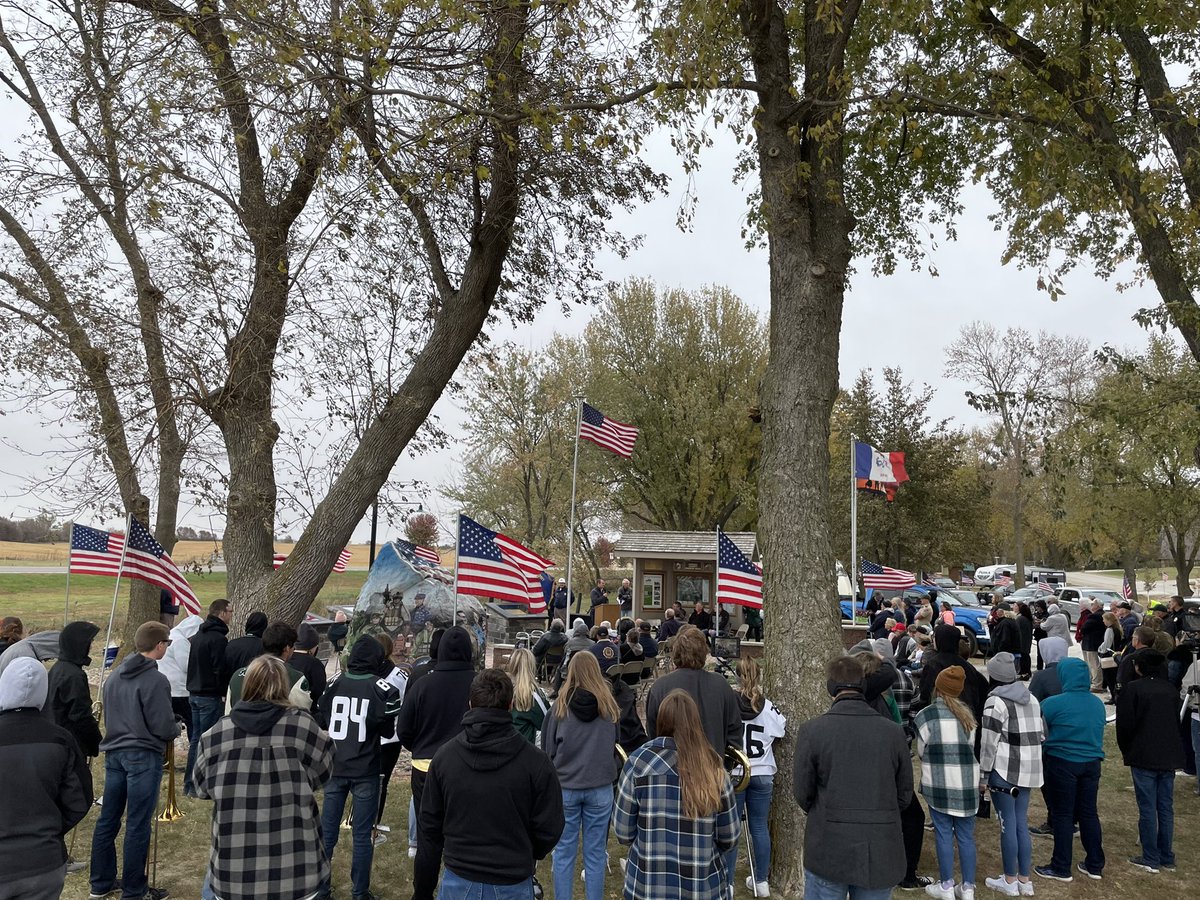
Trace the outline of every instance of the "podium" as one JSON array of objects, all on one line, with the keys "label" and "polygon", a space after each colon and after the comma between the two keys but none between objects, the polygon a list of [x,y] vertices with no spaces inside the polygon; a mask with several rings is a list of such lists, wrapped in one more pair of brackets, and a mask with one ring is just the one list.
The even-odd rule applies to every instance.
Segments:
[{"label": "podium", "polygon": [[621,606],[617,603],[605,603],[594,608],[593,615],[593,625],[598,625],[602,622],[607,621],[615,627],[619,618],[621,617]]}]

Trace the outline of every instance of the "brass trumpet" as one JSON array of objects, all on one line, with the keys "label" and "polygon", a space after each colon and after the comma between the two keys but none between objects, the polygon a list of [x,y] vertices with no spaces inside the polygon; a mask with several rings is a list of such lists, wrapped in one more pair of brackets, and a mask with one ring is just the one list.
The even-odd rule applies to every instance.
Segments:
[{"label": "brass trumpet", "polygon": [[749,784],[751,773],[751,764],[743,750],[733,745],[727,745],[723,761],[724,765],[728,773],[733,777],[733,772],[740,767],[741,774],[733,785],[733,789],[737,794],[745,791]]},{"label": "brass trumpet", "polygon": [[172,739],[168,744],[165,754],[166,765],[168,770],[168,788],[166,804],[158,818],[159,822],[171,823],[185,817],[176,802],[175,743]]}]

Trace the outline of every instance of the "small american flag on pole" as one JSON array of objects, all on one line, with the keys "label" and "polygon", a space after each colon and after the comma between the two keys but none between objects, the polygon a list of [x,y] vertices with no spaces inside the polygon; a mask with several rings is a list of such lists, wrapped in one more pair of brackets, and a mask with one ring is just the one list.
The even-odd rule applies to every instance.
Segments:
[{"label": "small american flag on pole", "polygon": [[1123,598],[1127,600],[1132,600],[1134,595],[1134,588],[1128,575],[1129,574],[1125,572],[1123,581],[1122,594]]},{"label": "small american flag on pole", "polygon": [[588,440],[625,458],[630,458],[639,432],[636,427],[612,420],[587,403],[583,401],[580,423],[579,437]]},{"label": "small american flag on pole", "polygon": [[191,614],[199,614],[200,604],[189,584],[170,556],[141,523],[131,517],[127,548],[122,568],[122,551],[126,542],[126,537],[79,525],[72,525],[69,570],[72,574],[102,575],[115,577],[119,575],[148,582],[168,591]]},{"label": "small american flag on pole", "polygon": [[864,559],[860,563],[860,571],[862,579],[862,583],[865,588],[900,590],[915,586],[916,582],[914,573],[877,564]]},{"label": "small american flag on pole", "polygon": [[[351,558],[351,552],[348,548],[344,548],[339,554],[339,556],[332,569],[333,573],[342,573],[346,571],[348,563]],[[275,553],[273,557],[273,568],[277,570],[281,567],[289,554]]]},{"label": "small american flag on pole", "polygon": [[545,613],[546,605],[540,579],[541,573],[554,566],[553,562],[542,557],[509,537],[486,528],[465,515],[460,515],[457,555],[457,594],[491,597],[528,606],[531,614]]},{"label": "small american flag on pole", "polygon": [[418,559],[434,565],[441,565],[441,559],[437,550],[418,545],[405,540],[397,539],[394,542],[400,550],[411,554]]},{"label": "small american flag on pole", "polygon": [[731,539],[718,529],[717,576],[716,603],[731,603],[760,609],[763,607],[762,576],[761,569],[747,558]]}]

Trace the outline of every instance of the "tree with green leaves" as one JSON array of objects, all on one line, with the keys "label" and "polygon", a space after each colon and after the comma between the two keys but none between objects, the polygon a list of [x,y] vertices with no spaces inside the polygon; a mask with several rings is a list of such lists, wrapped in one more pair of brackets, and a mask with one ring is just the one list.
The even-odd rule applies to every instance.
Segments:
[{"label": "tree with green leaves", "polygon": [[760,431],[749,417],[767,361],[767,334],[755,312],[728,289],[715,286],[693,291],[659,288],[649,281],[634,279],[612,289],[583,333],[579,352],[586,358],[586,396],[612,418],[637,425],[639,433],[632,460],[601,453],[599,463],[603,479],[611,486],[611,504],[627,526],[685,531],[744,530],[756,521]]}]

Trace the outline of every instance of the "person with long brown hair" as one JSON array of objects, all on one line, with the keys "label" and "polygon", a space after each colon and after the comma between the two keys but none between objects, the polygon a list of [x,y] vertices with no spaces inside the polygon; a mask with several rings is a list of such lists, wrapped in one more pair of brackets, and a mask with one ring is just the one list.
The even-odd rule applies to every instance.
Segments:
[{"label": "person with long brown hair", "polygon": [[607,838],[613,803],[612,785],[616,775],[615,752],[620,711],[595,655],[584,652],[573,655],[563,687],[551,711],[546,717],[542,735],[542,747],[553,763],[562,789],[565,824],[561,837],[553,852],[554,897],[558,900],[571,900],[575,873],[575,864],[581,833],[586,900],[602,900],[607,862]]},{"label": "person with long brown hair", "polygon": [[269,897],[293,900],[315,896],[329,876],[329,865],[319,831],[320,813],[315,795],[330,778],[334,759],[334,744],[309,712],[290,705],[291,684],[285,663],[274,655],[262,655],[248,665],[239,703],[199,740],[194,782],[200,798],[214,800],[210,865],[211,895],[227,900]]},{"label": "person with long brown hair", "polygon": [[736,845],[741,830],[730,779],[703,730],[698,707],[687,691],[673,690],[660,702],[655,727],[658,736],[631,754],[622,771],[618,787],[614,831],[619,842],[631,846],[625,871],[624,892],[625,899],[652,897],[656,900],[717,900],[732,892],[731,875],[727,870],[723,856]]}]

